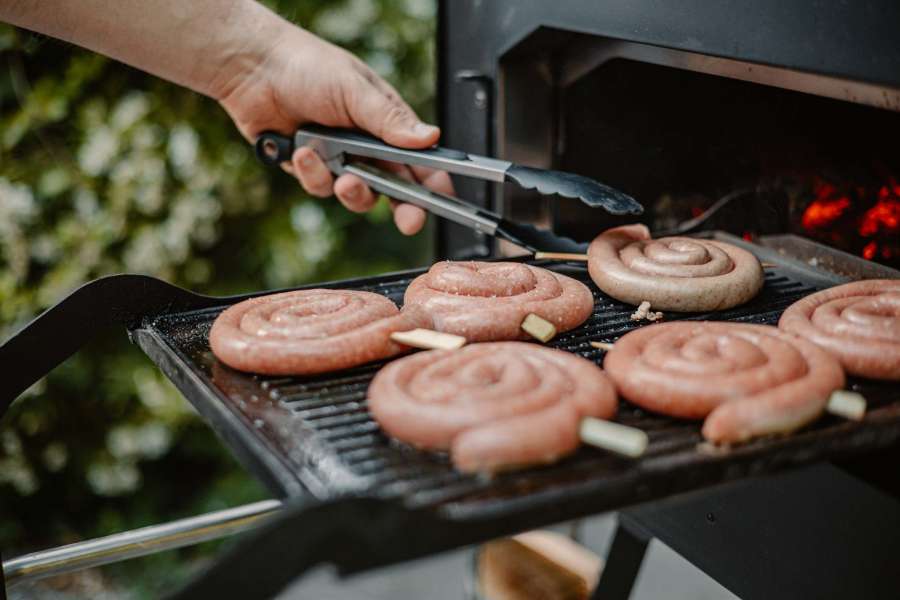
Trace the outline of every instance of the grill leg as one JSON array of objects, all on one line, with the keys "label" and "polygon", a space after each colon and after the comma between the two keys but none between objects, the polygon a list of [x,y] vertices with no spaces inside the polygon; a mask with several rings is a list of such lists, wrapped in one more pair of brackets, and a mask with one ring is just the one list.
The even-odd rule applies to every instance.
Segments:
[{"label": "grill leg", "polygon": [[626,514],[620,512],[617,528],[600,577],[596,588],[592,596],[592,600],[627,600],[630,595],[652,536]]}]

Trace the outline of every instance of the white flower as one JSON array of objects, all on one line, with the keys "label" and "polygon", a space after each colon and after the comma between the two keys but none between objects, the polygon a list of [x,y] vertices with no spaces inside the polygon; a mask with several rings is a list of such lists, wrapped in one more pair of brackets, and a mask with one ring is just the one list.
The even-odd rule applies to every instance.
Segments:
[{"label": "white flower", "polygon": [[27,185],[13,183],[4,178],[0,177],[0,228],[5,224],[18,223],[30,223],[39,211],[31,190]]},{"label": "white flower", "polygon": [[335,6],[321,13],[315,22],[315,28],[321,35],[336,41],[348,42],[360,37],[363,32],[374,20],[377,16],[377,8],[373,0],[350,0],[340,5]]},{"label": "white flower", "polygon": [[97,196],[90,188],[79,187],[74,194],[73,202],[76,213],[80,220],[87,221],[93,220],[99,211],[99,204]]},{"label": "white flower", "polygon": [[101,126],[92,130],[87,139],[80,147],[77,154],[79,166],[88,176],[97,176],[105,172],[109,167],[112,160],[118,152],[118,140],[114,132],[107,126]]},{"label": "white flower", "polygon": [[51,234],[41,234],[34,237],[31,243],[31,255],[34,260],[41,263],[48,264],[57,260],[60,255],[60,246],[57,240]]},{"label": "white flower", "polygon": [[292,228],[298,233],[304,234],[317,233],[325,227],[326,223],[325,214],[323,210],[318,204],[311,202],[303,202],[292,207],[290,213],[290,217]]},{"label": "white flower", "polygon": [[303,258],[310,263],[316,263],[327,257],[333,246],[330,236],[321,234],[319,235],[311,235],[305,236],[301,239],[300,252]]},{"label": "white flower", "polygon": [[166,266],[166,251],[155,231],[150,228],[141,228],[133,238],[124,253],[123,259],[126,266],[129,271],[144,273],[160,273]]},{"label": "white flower", "polygon": [[405,0],[405,12],[413,17],[424,20],[434,17],[436,8],[434,0]]},{"label": "white flower", "polygon": [[180,124],[173,128],[169,136],[168,145],[168,154],[169,160],[178,175],[183,179],[188,177],[195,169],[199,146],[199,139],[197,133],[189,126],[185,124]]},{"label": "white flower", "polygon": [[373,51],[368,53],[366,61],[376,73],[385,78],[390,78],[393,74],[395,70],[395,62],[392,55],[383,51]]},{"label": "white flower", "polygon": [[171,445],[172,436],[170,429],[160,422],[150,422],[140,426],[122,425],[115,428],[107,434],[107,448],[114,457],[122,459],[135,459],[139,458],[154,459],[159,458],[167,452]]},{"label": "white flower", "polygon": [[130,93],[122,98],[116,105],[113,110],[110,119],[111,123],[114,129],[121,132],[127,129],[136,123],[148,113],[150,108],[148,99],[145,93],[136,91]]},{"label": "white flower", "polygon": [[61,442],[52,442],[45,447],[43,454],[44,463],[48,470],[52,472],[56,472],[63,468],[67,463],[68,459],[68,451],[66,446]]},{"label": "white flower", "polygon": [[90,486],[96,494],[106,496],[116,496],[134,491],[140,483],[141,479],[140,472],[133,463],[127,462],[109,464],[103,463],[95,463],[89,466],[87,473],[87,480]]}]

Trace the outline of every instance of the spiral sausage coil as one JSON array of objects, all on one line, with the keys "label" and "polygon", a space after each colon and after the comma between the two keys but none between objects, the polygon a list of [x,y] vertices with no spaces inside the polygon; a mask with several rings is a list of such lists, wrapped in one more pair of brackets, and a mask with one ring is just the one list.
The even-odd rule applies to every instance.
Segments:
[{"label": "spiral sausage coil", "polygon": [[780,328],[813,342],[837,358],[848,373],[869,378],[900,381],[900,280],[865,280],[830,288],[808,296],[791,305],[783,314],[779,322]]},{"label": "spiral sausage coil", "polygon": [[244,301],[225,310],[215,321],[210,332],[210,345],[215,356],[229,366],[239,370],[272,375],[296,375],[320,373],[347,368],[398,354],[406,348],[390,340],[391,332],[408,330],[422,325],[414,319],[414,313],[403,315],[390,299],[371,292],[324,289],[312,289],[268,295]]},{"label": "spiral sausage coil", "polygon": [[814,344],[770,326],[719,322],[691,322],[683,321],[648,326],[628,333],[616,342],[604,359],[604,367],[622,397],[650,411],[688,419],[705,419],[702,431],[705,438],[714,442],[741,442],[757,436],[793,431],[816,418],[823,412],[832,391],[844,387],[844,373],[838,361]]},{"label": "spiral sausage coil", "polygon": [[588,360],[566,352],[521,342],[499,342],[472,345],[456,351],[434,350],[413,355],[391,362],[376,375],[368,391],[369,408],[374,418],[390,436],[419,448],[449,451],[455,467],[464,472],[490,472],[533,464],[548,463],[574,451],[579,445],[579,421],[586,416],[609,418],[614,414],[617,403],[614,388],[601,369]]},{"label": "spiral sausage coil", "polygon": [[593,297],[587,286],[571,278],[542,268],[520,263],[506,262],[442,262],[436,264],[426,273],[416,278],[408,287],[404,301],[404,311],[419,310],[431,317],[431,329],[463,336],[470,342],[527,339],[527,335],[519,327],[528,313],[533,313],[554,324],[559,332],[573,329],[588,319],[593,309]]},{"label": "spiral sausage coil", "polygon": [[593,240],[588,251],[588,266],[591,277],[600,289],[617,300],[636,305],[648,300],[656,310],[684,312],[721,310],[745,303],[756,295],[763,285],[764,277],[761,265],[753,254],[734,245],[712,240],[677,237],[670,237],[653,240],[644,225],[629,225],[608,230]]}]

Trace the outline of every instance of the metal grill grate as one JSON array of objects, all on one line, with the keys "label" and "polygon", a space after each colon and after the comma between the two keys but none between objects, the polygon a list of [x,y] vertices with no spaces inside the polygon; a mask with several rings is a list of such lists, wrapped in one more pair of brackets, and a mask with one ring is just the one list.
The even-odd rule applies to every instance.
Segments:
[{"label": "metal grill grate", "polygon": [[[157,318],[150,328],[157,342],[164,341],[179,359],[173,368],[189,368],[199,377],[189,386],[174,377],[188,397],[217,425],[216,413],[208,407],[211,402],[239,417],[240,426],[219,423],[220,434],[244,455],[268,451],[304,488],[323,499],[353,493],[400,499],[409,507],[438,507],[450,515],[470,517],[548,505],[559,498],[571,499],[581,492],[594,499],[591,508],[597,510],[793,464],[810,461],[822,456],[886,443],[900,436],[900,390],[895,386],[866,384],[864,390],[870,401],[869,428],[827,416],[809,428],[788,437],[763,439],[726,452],[703,449],[699,424],[649,414],[623,401],[616,420],[646,430],[651,438],[646,455],[635,462],[587,447],[556,465],[501,475],[490,480],[461,474],[452,469],[446,456],[418,451],[389,440],[367,413],[366,388],[382,363],[312,378],[272,378],[238,373],[216,362],[205,340],[218,309]],[[583,269],[550,264],[587,283],[595,295],[595,310],[589,321],[577,329],[559,336],[549,344],[601,363],[604,352],[588,345],[591,340],[611,342],[640,324],[629,320],[634,309],[598,292]],[[774,324],[787,306],[816,289],[784,268],[767,270],[764,290],[747,305],[713,314],[666,315],[666,319],[710,319]],[[407,274],[347,287],[381,293],[399,304],[411,277]],[[254,469],[271,469],[272,461],[250,460]],[[281,478],[281,493],[291,493]]]}]

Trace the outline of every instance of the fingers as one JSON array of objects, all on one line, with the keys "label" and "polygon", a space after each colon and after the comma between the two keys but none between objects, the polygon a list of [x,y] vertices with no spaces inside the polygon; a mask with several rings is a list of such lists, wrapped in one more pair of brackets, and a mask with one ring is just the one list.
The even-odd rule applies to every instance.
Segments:
[{"label": "fingers", "polygon": [[410,166],[414,176],[421,184],[430,189],[437,192],[449,195],[455,195],[455,190],[450,175],[445,171],[439,171],[425,167],[417,166]]},{"label": "fingers", "polygon": [[392,206],[395,225],[399,231],[405,235],[411,236],[419,232],[424,226],[426,219],[426,214],[424,210],[416,206],[406,203],[398,203],[392,200]]},{"label": "fingers", "polygon": [[352,90],[348,95],[347,107],[350,119],[357,125],[392,145],[413,148],[423,148],[435,144],[440,136],[439,128],[423,123],[408,104],[404,101],[391,86],[373,74],[366,74],[359,79],[358,89]]},{"label": "fingers", "polygon": [[365,212],[371,209],[377,201],[377,197],[365,183],[357,176],[350,174],[346,174],[339,177],[335,183],[334,188],[335,194],[341,203],[349,210],[353,212]]},{"label": "fingers", "polygon": [[306,191],[313,196],[326,197],[332,195],[333,178],[331,172],[314,150],[308,147],[301,147],[294,152],[291,163],[295,174]]}]

